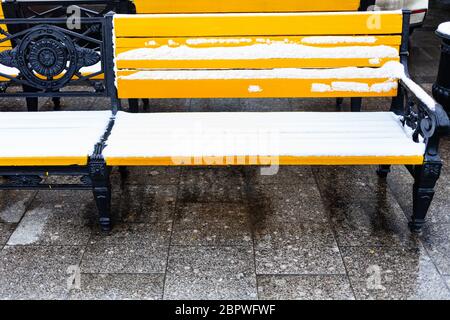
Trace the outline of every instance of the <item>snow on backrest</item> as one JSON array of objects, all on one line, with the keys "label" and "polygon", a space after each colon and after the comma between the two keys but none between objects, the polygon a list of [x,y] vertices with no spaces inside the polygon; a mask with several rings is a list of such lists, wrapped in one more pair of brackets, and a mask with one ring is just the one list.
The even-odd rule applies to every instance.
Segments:
[{"label": "snow on backrest", "polygon": [[[263,13],[201,14],[158,14],[118,15],[114,16],[115,50],[115,60],[119,97],[137,96],[142,97],[181,97],[192,93],[192,97],[268,97],[277,96],[275,88],[285,79],[309,80],[294,84],[300,86],[300,91],[293,96],[337,96],[356,95],[359,91],[370,96],[391,96],[396,94],[397,78],[375,72],[377,76],[370,74],[370,69],[383,68],[391,70],[395,62],[398,67],[402,27],[402,11],[386,12]],[[226,80],[240,80],[245,91],[238,84],[232,88],[217,81],[217,87],[210,88],[211,96],[186,90],[176,93],[178,81]],[[172,90],[160,87],[163,92],[159,94],[147,89],[130,88],[132,82],[165,81],[164,85],[178,80]],[[307,70],[316,70],[312,74],[319,74],[321,69],[333,69],[339,74],[350,74],[343,78],[331,78],[336,73],[328,72],[329,78],[319,78],[326,81],[315,81],[312,77],[293,78],[290,69],[298,70],[298,76],[308,74]],[[247,74],[246,79],[269,79],[267,70],[273,70],[272,75],[277,81],[270,83],[249,83],[240,77],[238,70],[256,70]],[[349,68],[364,68],[368,77],[353,79]],[[280,97],[294,95],[293,91],[279,90]],[[228,78],[234,74],[238,76],[234,79]],[[167,75],[161,78],[161,72]]]}]

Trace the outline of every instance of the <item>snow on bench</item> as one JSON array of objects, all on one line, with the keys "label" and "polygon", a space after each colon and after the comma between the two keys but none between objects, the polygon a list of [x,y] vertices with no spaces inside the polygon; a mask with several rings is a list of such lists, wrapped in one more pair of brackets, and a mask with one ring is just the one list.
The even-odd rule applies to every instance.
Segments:
[{"label": "snow on bench", "polygon": [[[267,157],[279,157],[280,164],[415,164],[422,164],[425,144],[413,142],[409,131],[404,129],[398,117],[390,112],[341,113],[329,112],[325,113],[289,112],[254,113],[172,113],[150,114],[131,114],[119,112],[116,117],[114,128],[103,153],[108,165],[166,165],[221,164],[263,164]],[[231,163],[221,163],[225,157],[232,158]],[[204,162],[194,163],[194,158],[201,158]]]},{"label": "snow on bench", "polygon": [[17,112],[0,112],[0,136],[5,137],[0,140],[0,166],[12,165],[14,166],[23,165],[85,165],[95,146],[99,142],[105,131],[112,114],[108,111],[67,111],[63,112],[41,112],[37,113]]}]

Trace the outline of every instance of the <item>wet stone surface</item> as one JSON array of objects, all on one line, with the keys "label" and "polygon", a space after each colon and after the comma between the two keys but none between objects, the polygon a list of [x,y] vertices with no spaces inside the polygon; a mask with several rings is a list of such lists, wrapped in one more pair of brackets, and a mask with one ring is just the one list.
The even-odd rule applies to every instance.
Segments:
[{"label": "wet stone surface", "polygon": [[[110,233],[101,233],[97,223],[97,212],[91,191],[0,191],[0,299],[450,299],[450,139],[445,139],[441,146],[444,166],[426,226],[421,236],[412,235],[406,225],[412,211],[412,179],[406,169],[395,166],[387,180],[379,179],[375,173],[375,167],[282,167],[275,176],[262,175],[259,167],[129,168],[127,176],[123,180],[116,168],[112,171],[114,228]],[[240,111],[336,111],[335,99],[175,99],[171,100],[151,99],[148,112]],[[414,77],[429,91],[437,73],[439,42],[433,33],[438,23],[450,16],[450,9],[434,0],[424,28],[416,30],[411,39],[411,70]],[[82,98],[73,99],[63,98],[61,110],[108,110],[109,99]],[[390,99],[383,99],[363,99],[363,111],[388,111]],[[0,111],[26,111],[24,101],[17,99],[0,99]],[[51,111],[53,107],[50,99],[40,99],[40,110]],[[350,101],[345,99],[341,110],[349,111]],[[128,102],[122,103],[126,111]]]}]

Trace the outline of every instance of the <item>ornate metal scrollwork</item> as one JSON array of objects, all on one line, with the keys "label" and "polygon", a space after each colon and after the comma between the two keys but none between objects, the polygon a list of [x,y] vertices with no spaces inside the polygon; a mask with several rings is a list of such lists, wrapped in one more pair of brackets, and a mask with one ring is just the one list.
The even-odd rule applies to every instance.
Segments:
[{"label": "ornate metal scrollwork", "polygon": [[0,53],[0,63],[6,66],[16,68],[20,71],[20,76],[30,83],[30,85],[38,89],[50,91],[59,89],[63,87],[76,75],[79,75],[80,68],[94,65],[100,61],[100,54],[92,49],[80,47],[67,35],[65,30],[59,27],[51,25],[40,25],[30,29],[30,31],[22,38],[14,49]]},{"label": "ornate metal scrollwork", "polygon": [[14,176],[10,176],[8,177],[8,181],[10,185],[19,186],[37,186],[43,181],[42,177],[35,175],[18,175]]}]

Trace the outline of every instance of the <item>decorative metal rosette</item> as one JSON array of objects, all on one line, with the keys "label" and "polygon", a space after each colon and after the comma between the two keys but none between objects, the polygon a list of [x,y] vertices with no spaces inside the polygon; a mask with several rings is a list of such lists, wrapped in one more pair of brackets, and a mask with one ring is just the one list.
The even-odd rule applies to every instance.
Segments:
[{"label": "decorative metal rosette", "polygon": [[13,49],[0,53],[0,63],[7,66],[19,69],[21,77],[29,83],[29,85],[38,89],[48,91],[60,89],[66,85],[75,75],[79,75],[79,70],[83,67],[93,65],[100,61],[100,54],[94,50],[80,47],[68,34],[66,30],[59,27],[48,25],[40,25],[30,29],[18,42],[18,45]]}]

